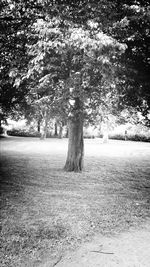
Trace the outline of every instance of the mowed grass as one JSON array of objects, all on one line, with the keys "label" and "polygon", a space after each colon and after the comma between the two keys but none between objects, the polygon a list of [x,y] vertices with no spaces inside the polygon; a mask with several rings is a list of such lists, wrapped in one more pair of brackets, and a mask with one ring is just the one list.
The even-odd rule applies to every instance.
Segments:
[{"label": "mowed grass", "polygon": [[36,138],[24,138],[10,137],[1,139],[1,242],[2,246],[1,251],[1,266],[20,266],[25,267],[40,266],[49,259],[49,266],[55,266],[56,260],[65,254],[67,250],[74,249],[83,242],[89,240],[96,234],[109,235],[128,230],[132,227],[138,227],[150,218],[150,143],[143,143],[126,141],[111,141],[107,144],[103,144],[101,139],[89,140],[85,140],[85,170],[81,173],[68,173],[63,170],[67,152],[67,139],[49,139],[42,141]]}]

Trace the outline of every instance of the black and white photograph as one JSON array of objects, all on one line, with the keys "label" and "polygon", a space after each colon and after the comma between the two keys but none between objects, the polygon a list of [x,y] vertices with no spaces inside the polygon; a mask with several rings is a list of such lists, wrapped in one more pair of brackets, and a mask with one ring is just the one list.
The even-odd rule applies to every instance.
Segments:
[{"label": "black and white photograph", "polygon": [[0,0],[0,7],[0,267],[150,267],[150,4],[148,0],[13,0]]}]

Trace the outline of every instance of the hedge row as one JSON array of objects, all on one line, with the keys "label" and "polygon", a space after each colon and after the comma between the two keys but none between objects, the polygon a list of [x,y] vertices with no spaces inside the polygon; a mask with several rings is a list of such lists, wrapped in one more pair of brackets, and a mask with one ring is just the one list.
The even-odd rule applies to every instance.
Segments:
[{"label": "hedge row", "polygon": [[[31,131],[16,129],[12,129],[14,130],[8,130],[7,133],[9,136],[13,136],[26,137],[41,137],[41,133],[40,132],[36,132],[35,130],[35,132]],[[51,135],[51,133],[47,133],[47,138],[52,138],[56,136]]]},{"label": "hedge row", "polygon": [[28,137],[40,137],[40,133],[38,132],[32,132],[24,130],[20,130],[15,129],[11,130],[8,130],[7,133],[9,136],[13,136]]},{"label": "hedge row", "polygon": [[[29,131],[25,130],[20,130],[15,129],[7,131],[7,134],[11,136],[30,137],[40,137],[40,133],[38,132]],[[128,134],[126,138],[126,140],[135,141],[137,141],[150,142],[150,135],[134,134],[130,135]],[[125,140],[125,136],[122,134],[116,134],[114,135],[109,135],[109,139],[120,140]],[[94,135],[90,136],[92,135],[85,135],[84,138],[93,138],[91,139],[95,138]],[[49,138],[51,138],[55,136],[51,136],[50,132],[47,136]],[[98,136],[101,137],[103,136]]]},{"label": "hedge row", "polygon": [[[128,135],[126,136],[126,140],[133,141],[139,141],[146,142],[150,142],[150,136],[139,134],[131,134],[133,135]],[[125,140],[125,136],[120,134],[116,134],[114,135],[110,135],[109,137],[110,139],[119,140]]]}]

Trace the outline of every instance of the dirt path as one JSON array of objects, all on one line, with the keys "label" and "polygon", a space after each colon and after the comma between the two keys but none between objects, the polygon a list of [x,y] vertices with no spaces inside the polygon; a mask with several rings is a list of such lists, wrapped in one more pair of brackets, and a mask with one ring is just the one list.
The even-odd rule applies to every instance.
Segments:
[{"label": "dirt path", "polygon": [[54,266],[61,267],[113,267],[117,266],[122,267],[150,267],[150,224],[146,224],[142,229],[138,230],[134,230],[112,237],[106,237],[100,236],[95,238],[91,243],[87,243],[84,245],[77,251],[71,254],[68,254],[64,259],[58,259],[58,262],[46,264],[42,267],[50,267]]}]

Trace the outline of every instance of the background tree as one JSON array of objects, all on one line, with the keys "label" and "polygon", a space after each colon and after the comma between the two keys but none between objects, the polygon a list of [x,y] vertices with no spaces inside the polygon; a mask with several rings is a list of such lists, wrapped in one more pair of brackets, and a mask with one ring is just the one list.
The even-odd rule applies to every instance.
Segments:
[{"label": "background tree", "polygon": [[43,17],[41,13],[42,7],[37,0],[33,1],[19,0],[20,1],[12,0],[2,0],[0,3],[0,61],[0,105],[1,111],[5,117],[12,115],[16,111],[20,111],[24,107],[25,103],[25,98],[28,92],[28,89],[26,81],[22,79],[22,76],[27,67],[29,59],[27,51],[27,44],[31,42],[30,36],[30,28],[33,23],[37,17]]},{"label": "background tree", "polygon": [[135,1],[131,0],[129,1],[122,1],[118,2],[118,6],[117,11],[118,15],[118,22],[114,24],[114,28],[112,28],[112,31],[117,38],[119,40],[127,44],[127,48],[122,58],[122,64],[124,64],[124,74],[120,80],[120,85],[122,88],[122,92],[120,99],[120,103],[122,103],[124,107],[130,108],[130,105],[138,110],[136,111],[141,111],[145,118],[145,122],[148,126],[150,123],[149,118],[150,120],[150,92],[149,88],[150,80],[150,49],[149,45],[150,41],[150,35],[149,31],[150,27],[150,6],[149,1],[143,0]]}]

